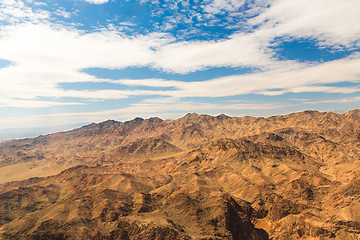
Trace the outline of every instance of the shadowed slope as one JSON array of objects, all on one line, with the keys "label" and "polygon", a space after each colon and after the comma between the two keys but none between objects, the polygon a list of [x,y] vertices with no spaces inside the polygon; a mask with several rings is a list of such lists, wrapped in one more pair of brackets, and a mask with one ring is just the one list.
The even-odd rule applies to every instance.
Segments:
[{"label": "shadowed slope", "polygon": [[2,239],[270,239],[307,239],[311,238],[332,239],[355,239],[360,236],[359,192],[360,160],[360,110],[354,110],[344,114],[324,113],[310,111],[266,118],[243,117],[233,118],[222,115],[215,117],[205,115],[189,114],[174,121],[163,121],[157,118],[145,119],[138,118],[124,123],[112,121],[89,125],[71,131],[53,134],[30,139],[8,141],[0,144],[0,205],[0,235]]}]

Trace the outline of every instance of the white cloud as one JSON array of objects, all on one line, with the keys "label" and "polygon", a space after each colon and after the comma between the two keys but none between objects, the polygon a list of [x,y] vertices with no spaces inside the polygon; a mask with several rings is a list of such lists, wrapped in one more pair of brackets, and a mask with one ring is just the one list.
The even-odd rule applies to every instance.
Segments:
[{"label": "white cloud", "polygon": [[322,44],[330,46],[335,46],[339,45],[347,47],[351,47],[355,45],[359,46],[360,32],[360,1],[356,0],[290,0],[276,0],[271,3],[271,6],[262,12],[261,14],[250,21],[253,24],[259,24],[261,27],[261,33],[266,35],[270,38],[289,36],[297,38],[310,38],[315,40]]},{"label": "white cloud", "polygon": [[41,6],[47,6],[47,3],[38,1],[37,2],[27,1],[33,3],[34,5]]},{"label": "white cloud", "polygon": [[188,97],[221,97],[248,94],[279,95],[289,92],[307,92],[352,93],[360,91],[359,87],[330,87],[324,85],[339,82],[360,82],[360,55],[355,54],[347,58],[310,66],[304,65],[294,65],[293,68],[280,68],[263,72],[256,72],[251,74],[241,75],[234,75],[206,81],[196,82],[165,81],[160,79],[148,80],[119,80],[120,83],[128,85],[161,86],[174,87],[178,90],[169,91],[169,95],[177,98]]},{"label": "white cloud", "polygon": [[[236,67],[241,66],[261,68],[285,67],[284,64],[291,64],[288,62],[284,63],[274,59],[274,54],[271,49],[274,39],[279,42],[283,38],[311,38],[319,45],[327,45],[335,48],[341,46],[349,47],[360,46],[360,6],[360,2],[356,0],[348,0],[344,1],[336,0],[318,0],[320,1],[302,0],[288,1],[286,0],[278,0],[272,2],[270,8],[264,8],[265,2],[254,3],[255,9],[259,6],[262,10],[258,16],[248,22],[251,24],[257,24],[261,26],[249,33],[241,33],[233,34],[229,39],[214,41],[208,41],[178,42],[164,46],[158,50],[154,66],[167,71],[174,72],[185,73],[213,67]],[[245,1],[213,0],[208,7],[215,6],[216,11],[224,10],[231,11],[243,5]]]},{"label": "white cloud", "polygon": [[65,102],[43,101],[35,100],[23,100],[19,99],[13,100],[15,99],[8,100],[10,99],[3,99],[5,100],[0,99],[0,108],[3,107],[8,107],[27,108],[41,108],[53,106],[70,105],[81,105],[84,103],[70,102],[67,103]]},{"label": "white cloud", "polygon": [[349,98],[334,99],[319,101],[310,101],[304,103],[308,104],[312,104],[327,103],[349,103],[360,102],[360,97],[353,97]]},{"label": "white cloud", "polygon": [[258,68],[269,67],[275,63],[272,58],[273,52],[269,49],[264,47],[264,43],[262,39],[257,38],[255,35],[247,34],[235,34],[230,39],[217,41],[207,41],[179,42],[166,45],[159,49],[156,55],[154,66],[165,70],[180,73],[185,73],[205,69],[211,67],[251,67]]},{"label": "white cloud", "polygon": [[84,1],[94,4],[103,4],[109,2],[109,0],[84,0]]},{"label": "white cloud", "polygon": [[[0,79],[2,86],[0,90],[0,96],[8,102],[20,96],[25,99],[35,101],[42,97],[69,97],[82,98],[87,100],[96,99],[100,100],[125,98],[138,95],[151,95],[170,96],[178,98],[189,97],[220,97],[247,94],[279,95],[288,92],[308,92],[313,91],[351,93],[359,90],[355,87],[351,88],[329,87],[323,84],[341,82],[360,82],[360,55],[355,54],[347,58],[315,65],[309,65],[292,62],[280,62],[272,58],[272,53],[260,43],[264,41],[251,34],[238,34],[227,40],[207,42],[191,42],[169,43],[170,39],[160,35],[139,36],[135,38],[121,36],[116,31],[105,31],[93,33],[87,33],[56,25],[27,23],[4,27],[0,32],[0,58],[12,61],[12,65],[0,69]],[[157,79],[132,80],[121,79],[117,81],[97,78],[80,71],[84,69],[93,67],[112,68],[124,68],[130,66],[151,66],[169,71],[179,72],[183,73],[211,67],[229,66],[234,67],[239,66],[256,67],[263,69],[251,74],[236,75],[200,82],[186,82]],[[136,86],[173,87],[176,90],[151,91],[131,90],[66,91],[59,88],[59,84],[68,82],[116,82],[127,85]]]},{"label": "white cloud", "polygon": [[22,98],[33,99],[46,96],[61,97],[75,97],[101,99],[108,99],[123,98],[132,95],[141,94],[136,92],[112,91],[62,91],[57,84],[67,82],[97,82],[106,81],[80,71],[85,68],[97,67],[110,68],[122,68],[130,66],[147,66],[153,61],[153,52],[150,48],[159,46],[164,40],[160,36],[152,37],[127,38],[110,31],[85,34],[80,31],[59,26],[44,24],[32,24],[28,23],[4,27],[0,32],[0,58],[12,61],[12,65],[0,69],[0,81],[2,85],[0,92],[2,98],[12,99],[21,96]]},{"label": "white cloud", "polygon": [[237,10],[242,6],[244,5],[246,1],[244,0],[210,0],[212,1],[207,1],[207,2],[204,7],[204,11],[213,14],[217,14],[221,12],[222,11],[227,11],[232,12]]},{"label": "white cloud", "polygon": [[34,10],[26,5],[23,1],[19,0],[2,0],[0,3],[0,21],[3,21],[14,24],[14,23],[27,22],[38,22],[42,20],[47,19],[50,17],[51,13],[47,11],[43,10]]},{"label": "white cloud", "polygon": [[17,2],[14,0],[0,0],[0,4],[9,5],[13,5]]},{"label": "white cloud", "polygon": [[115,32],[109,31],[91,33],[87,33],[66,27],[46,24],[21,24],[3,28],[1,32],[3,37],[0,40],[0,56],[5,59],[15,62],[19,65],[35,67],[39,68],[44,67],[49,70],[64,69],[80,70],[84,68],[96,67],[113,68],[121,68],[129,66],[141,66],[148,65],[153,59],[153,53],[151,49],[160,45],[162,40],[150,37],[142,36],[137,38],[127,37],[123,37]]},{"label": "white cloud", "polygon": [[[42,97],[76,97],[88,100],[95,99],[118,99],[136,95],[150,95],[171,96],[179,99],[185,97],[221,97],[253,93],[257,94],[276,95],[292,92],[306,92],[313,91],[351,93],[358,91],[358,87],[346,88],[324,86],[328,83],[345,82],[360,82],[360,56],[355,54],[351,57],[330,62],[311,65],[303,64],[293,61],[280,61],[274,57],[274,53],[270,46],[276,37],[312,38],[321,43],[333,46],[339,45],[354,47],[360,39],[360,2],[355,0],[320,0],[316,1],[304,0],[295,0],[291,1],[279,0],[273,1],[270,7],[264,10],[265,2],[255,1],[256,12],[261,14],[249,23],[260,25],[251,32],[234,34],[227,39],[208,41],[176,41],[166,35],[155,34],[144,36],[139,35],[134,37],[125,36],[115,28],[89,33],[60,25],[51,24],[43,20],[49,18],[49,13],[45,11],[34,11],[19,0],[2,0],[0,8],[0,20],[11,21],[11,25],[3,26],[0,30],[0,59],[10,60],[13,65],[0,69],[0,94],[3,104],[15,105],[14,101],[20,96],[25,100],[37,102]],[[256,73],[225,77],[202,82],[185,82],[156,79],[131,80],[127,79],[116,81],[97,78],[80,71],[87,68],[99,68],[116,69],[125,68],[130,66],[151,67],[170,72],[185,73],[215,67],[246,67],[258,69]],[[90,91],[66,91],[59,88],[59,84],[67,82],[118,82],[126,85],[139,86],[174,87],[176,90],[152,91],[130,90],[126,91],[112,90]],[[243,1],[215,0],[210,5],[213,9],[208,11],[213,13],[217,11],[214,6],[225,11],[234,11],[242,6]],[[47,101],[41,106],[49,106],[57,102]],[[91,1],[100,4],[108,1]],[[206,15],[199,16],[206,20]],[[202,104],[199,108],[207,109]]]},{"label": "white cloud", "polygon": [[57,9],[54,13],[56,15],[61,16],[65,18],[69,18],[71,17],[71,13],[66,11],[64,8],[59,8],[61,9]]}]

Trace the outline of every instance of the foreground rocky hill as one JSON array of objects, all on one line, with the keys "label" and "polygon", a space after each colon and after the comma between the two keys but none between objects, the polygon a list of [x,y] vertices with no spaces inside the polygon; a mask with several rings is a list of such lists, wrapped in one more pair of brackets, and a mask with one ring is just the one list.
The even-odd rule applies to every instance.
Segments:
[{"label": "foreground rocky hill", "polygon": [[111,120],[97,124],[91,124],[75,130],[28,139],[7,141],[0,144],[0,230],[0,239],[285,239],[360,239],[360,109],[341,114],[308,111],[266,118],[245,117],[234,118],[223,115],[215,116],[188,114],[182,118],[171,121],[164,121],[158,118],[143,119],[139,118],[124,123]]}]

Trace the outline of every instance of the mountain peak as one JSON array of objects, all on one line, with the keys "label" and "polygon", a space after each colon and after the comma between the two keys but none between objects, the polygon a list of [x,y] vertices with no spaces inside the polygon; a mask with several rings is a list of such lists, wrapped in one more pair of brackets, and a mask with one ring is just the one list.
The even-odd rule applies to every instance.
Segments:
[{"label": "mountain peak", "polygon": [[192,113],[188,113],[182,118],[192,118],[200,116],[200,115],[194,112]]},{"label": "mountain peak", "polygon": [[164,121],[160,118],[158,117],[152,117],[148,119],[147,118],[148,122],[153,123],[159,123]]},{"label": "mountain peak", "polygon": [[356,226],[360,223],[359,209],[360,143],[360,132],[359,109],[343,114],[309,111],[267,118],[257,117],[229,117],[223,114],[215,116],[190,113],[174,121],[164,121],[156,117],[145,119],[139,117],[123,123],[112,120],[91,124],[75,130],[29,139],[16,140],[0,143],[0,239],[141,239],[260,239],[327,239],[356,239],[360,234]]},{"label": "mountain peak", "polygon": [[221,115],[216,116],[216,118],[222,120],[226,119],[230,118],[232,118],[224,114],[219,114]]}]

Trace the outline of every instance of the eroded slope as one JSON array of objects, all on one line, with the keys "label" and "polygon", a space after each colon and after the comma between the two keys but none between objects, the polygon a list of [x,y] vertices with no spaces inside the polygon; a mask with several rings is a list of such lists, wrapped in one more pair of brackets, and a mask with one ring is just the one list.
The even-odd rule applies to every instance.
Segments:
[{"label": "eroded slope", "polygon": [[[179,120],[165,121],[155,118],[145,120],[139,118],[123,123],[112,121],[89,125],[72,131],[48,135],[30,139],[8,141],[0,144],[0,179],[3,183],[0,187],[0,236],[4,239],[270,239],[357,239],[360,235],[360,165],[360,110],[355,110],[344,114],[324,113],[311,111],[267,118],[231,118],[224,115],[213,117],[205,115],[189,114]],[[16,182],[8,181],[25,179],[29,177],[38,177]]]}]

